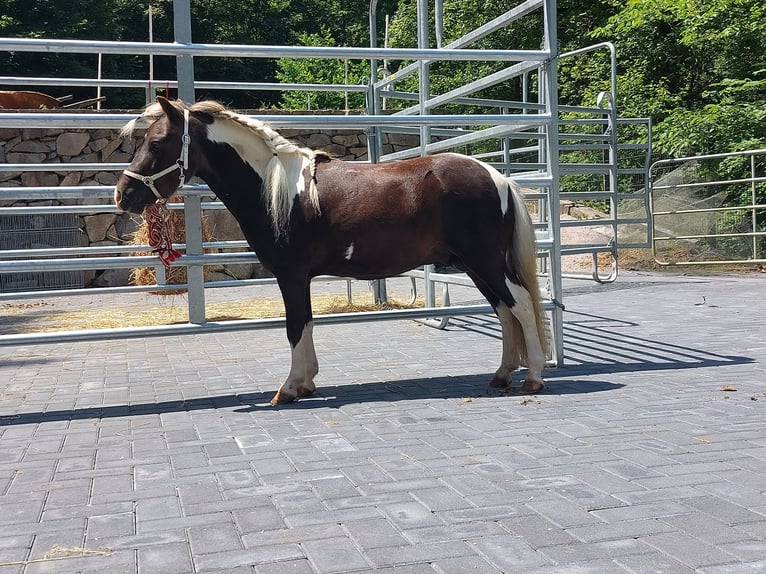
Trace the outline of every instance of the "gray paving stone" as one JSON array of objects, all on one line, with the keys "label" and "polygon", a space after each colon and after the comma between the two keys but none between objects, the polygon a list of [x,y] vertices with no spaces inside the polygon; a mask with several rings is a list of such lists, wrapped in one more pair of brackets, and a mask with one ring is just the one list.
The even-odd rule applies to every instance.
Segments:
[{"label": "gray paving stone", "polygon": [[488,536],[475,540],[469,541],[470,546],[480,555],[484,557],[495,567],[504,572],[508,572],[517,569],[533,569],[555,563],[547,558],[544,554],[528,545],[523,539],[508,534],[500,536]]},{"label": "gray paving stone", "polygon": [[257,564],[282,563],[284,561],[294,561],[304,558],[305,554],[297,544],[287,544],[283,545],[266,546],[244,550],[231,550],[193,556],[194,568],[187,571],[204,572],[226,571],[238,568],[242,566],[251,566]]},{"label": "gray paving stone", "polygon": [[425,569],[429,564],[442,559],[462,557],[475,555],[468,544],[453,541],[444,543],[434,543],[370,549],[365,552],[366,558],[371,561],[374,568],[381,569],[388,567],[403,567],[417,565]]},{"label": "gray paving stone", "polygon": [[631,538],[585,543],[575,543],[562,546],[547,546],[540,549],[540,553],[552,562],[563,565],[574,564],[606,559],[616,559],[620,557],[647,554],[652,553],[652,549],[640,540]]},{"label": "gray paving stone", "polygon": [[757,560],[751,562],[730,564],[703,568],[698,570],[701,574],[754,574],[759,572],[763,572],[766,568],[766,560]]},{"label": "gray paving stone", "polygon": [[396,503],[384,505],[380,508],[398,527],[405,530],[415,528],[441,525],[445,523],[433,512],[418,502],[414,501],[410,502]]},{"label": "gray paving stone", "polygon": [[672,532],[643,538],[642,540],[682,563],[694,568],[699,568],[729,563],[735,560],[734,556],[714,545],[704,543],[684,533],[678,532]]},{"label": "gray paving stone", "polygon": [[465,574],[469,573],[478,574],[499,574],[501,571],[496,568],[485,560],[478,556],[451,558],[435,561],[431,566],[438,574]]},{"label": "gray paving stone", "polygon": [[659,552],[651,554],[643,554],[616,558],[615,562],[626,568],[632,573],[639,574],[690,574],[693,572],[699,572],[675,560],[664,554]]},{"label": "gray paving stone", "polygon": [[488,522],[477,522],[453,524],[439,526],[425,527],[406,530],[403,534],[413,544],[442,542],[453,541],[466,541],[490,535],[507,535],[507,531],[497,522],[486,521]]},{"label": "gray paving stone", "polygon": [[540,514],[560,527],[565,528],[597,523],[601,522],[595,513],[591,513],[581,506],[561,497],[555,497],[550,499],[533,500],[527,503],[527,507]]},{"label": "gray paving stone", "polygon": [[720,546],[735,542],[743,542],[748,540],[752,540],[752,537],[737,529],[723,522],[716,520],[705,514],[699,512],[697,513],[666,517],[661,520],[673,527],[678,531],[685,532],[693,532],[694,536],[709,544]]},{"label": "gray paving stone", "polygon": [[663,521],[658,519],[646,518],[648,519],[631,520],[587,526],[568,528],[565,532],[584,542],[591,542],[637,538],[650,535],[674,531],[674,526],[668,523],[667,519]]},{"label": "gray paving stone", "polygon": [[316,571],[312,568],[307,559],[302,560],[282,561],[279,562],[263,564],[254,566],[256,574],[315,574]]},{"label": "gray paving stone", "polygon": [[[498,323],[491,317],[458,318],[442,332],[409,322],[322,326],[314,330],[321,367],[316,397],[276,409],[267,404],[287,370],[289,354],[282,330],[0,349],[0,558],[22,559],[57,544],[111,547],[112,554],[18,568],[0,566],[0,572],[94,572],[217,574],[347,571],[410,574],[500,572],[519,574],[730,573],[765,571],[766,509],[766,433],[763,429],[766,323],[751,310],[762,308],[764,276],[679,277],[625,273],[613,285],[570,284],[565,301],[566,367],[547,370],[548,386],[534,401],[485,391],[500,354]],[[475,290],[456,287],[453,300],[476,298]],[[739,391],[724,393],[719,388],[734,381]],[[703,294],[716,305],[694,306]]]},{"label": "gray paving stone", "polygon": [[329,573],[350,572],[370,568],[370,563],[354,544],[349,539],[345,538],[333,538],[322,540],[307,541],[301,545],[313,567],[318,573]]},{"label": "gray paving stone", "polygon": [[239,533],[234,524],[223,523],[212,525],[192,526],[187,530],[190,547],[193,555],[199,555],[232,550],[239,550],[243,548]]}]

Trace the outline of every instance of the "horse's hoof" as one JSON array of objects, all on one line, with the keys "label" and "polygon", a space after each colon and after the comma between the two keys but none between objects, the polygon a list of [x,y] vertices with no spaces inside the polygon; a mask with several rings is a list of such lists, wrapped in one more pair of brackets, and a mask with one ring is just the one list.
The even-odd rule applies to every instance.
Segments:
[{"label": "horse's hoof", "polygon": [[495,375],[490,382],[488,387],[495,389],[506,389],[510,386],[511,382],[510,380],[505,380]]},{"label": "horse's hoof", "polygon": [[543,381],[539,380],[528,379],[524,381],[524,382],[519,391],[519,394],[536,394],[543,390],[545,386]]},{"label": "horse's hoof", "polygon": [[315,389],[316,388],[312,385],[311,387],[305,386],[298,386],[297,391],[298,397],[302,398],[307,397],[313,394]]},{"label": "horse's hoof", "polygon": [[275,395],[270,402],[273,406],[280,404],[284,404],[289,403],[294,401],[296,397],[293,395],[286,393],[281,390],[279,390]]}]

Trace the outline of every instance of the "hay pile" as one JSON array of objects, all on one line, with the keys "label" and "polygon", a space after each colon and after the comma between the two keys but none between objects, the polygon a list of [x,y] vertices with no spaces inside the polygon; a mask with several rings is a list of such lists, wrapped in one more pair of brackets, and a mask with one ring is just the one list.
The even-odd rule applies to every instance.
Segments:
[{"label": "hay pile", "polygon": [[[170,210],[169,223],[171,230],[171,235],[174,243],[185,243],[185,219],[183,210]],[[135,268],[130,271],[130,282],[135,285],[157,285],[157,280],[155,268]],[[185,284],[187,280],[186,266],[173,266],[165,270],[165,284]],[[148,226],[144,218],[138,228],[131,238],[131,245],[147,245],[149,240]],[[202,229],[203,241],[211,241],[214,237],[207,224],[207,218],[203,216],[202,221]],[[212,266],[204,266],[203,271],[205,280],[209,279],[213,271]],[[186,290],[179,289],[174,291],[151,292],[155,294],[179,294]],[[135,255],[141,256],[152,255],[151,251],[135,252]],[[173,196],[167,203],[181,203],[181,199]]]},{"label": "hay pile", "polygon": [[[127,308],[100,304],[95,308],[68,310],[40,310],[40,306],[55,308],[55,303],[23,304],[3,304],[0,308],[4,314],[23,320],[8,321],[6,325],[0,324],[0,334],[25,333],[40,333],[67,330],[143,327],[184,323],[188,322],[188,309],[183,296],[180,300],[173,297],[163,297],[158,300],[158,304]],[[284,317],[284,306],[281,298],[252,298],[254,299],[214,302],[206,306],[207,321],[219,322],[237,320]],[[349,303],[347,297],[334,294],[318,294],[312,296],[312,307],[315,315],[423,307],[424,301],[420,298],[412,304],[392,299],[385,305],[376,304],[357,298]]]}]

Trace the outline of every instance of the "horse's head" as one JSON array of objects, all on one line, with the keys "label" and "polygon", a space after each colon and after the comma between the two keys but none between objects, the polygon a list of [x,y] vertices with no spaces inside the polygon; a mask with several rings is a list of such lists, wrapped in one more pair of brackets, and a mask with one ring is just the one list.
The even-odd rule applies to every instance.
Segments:
[{"label": "horse's head", "polygon": [[[139,120],[154,120],[149,127],[129,166],[119,177],[115,190],[115,203],[119,209],[135,213],[141,213],[145,207],[155,201],[168,199],[189,179],[195,174],[197,168],[193,142],[195,133],[199,133],[199,121],[179,102],[171,102],[165,98],[158,96],[158,102],[146,110]],[[123,130],[128,133],[138,125],[136,119]]]}]

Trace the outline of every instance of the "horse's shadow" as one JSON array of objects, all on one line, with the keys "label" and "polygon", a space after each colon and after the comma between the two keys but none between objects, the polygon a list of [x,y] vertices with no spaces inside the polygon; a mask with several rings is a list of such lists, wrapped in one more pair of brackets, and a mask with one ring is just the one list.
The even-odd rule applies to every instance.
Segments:
[{"label": "horse's shadow", "polygon": [[[487,384],[493,375],[489,373],[460,376],[440,376],[398,380],[329,385],[325,382],[313,396],[274,408],[269,403],[274,391],[235,393],[217,396],[208,396],[185,400],[77,408],[68,410],[23,413],[15,415],[0,415],[0,426],[28,424],[67,420],[112,418],[219,409],[243,413],[264,411],[268,409],[303,409],[338,408],[353,404],[389,403],[435,399],[493,398],[514,395],[512,390],[502,392],[488,389]],[[719,354],[700,349],[614,331],[615,319],[575,313],[572,320],[565,325],[565,339],[569,342],[564,368],[546,370],[548,385],[540,395],[570,395],[598,393],[616,390],[625,386],[624,374],[659,371],[677,371],[691,369],[732,366],[753,363],[754,358]],[[489,336],[498,336],[496,319],[475,318],[456,328],[479,331]],[[618,322],[624,327],[632,327],[631,322]]]},{"label": "horse's shadow", "polygon": [[[77,408],[69,410],[56,410],[5,415],[0,412],[0,428],[4,426],[88,419],[102,419],[222,409],[241,413],[262,411],[273,409],[307,409],[328,408],[335,409],[352,404],[386,403],[435,399],[471,399],[516,396],[513,389],[497,390],[488,388],[487,383],[493,376],[488,374],[451,377],[431,377],[383,382],[365,382],[320,387],[312,396],[274,407],[268,403],[275,392],[251,392],[202,397],[193,399]],[[615,383],[574,379],[560,385],[556,384],[540,394],[574,394],[603,392],[620,388],[625,385]],[[522,398],[527,395],[516,395]]]},{"label": "horse's shadow", "polygon": [[[102,419],[221,409],[241,413],[255,413],[272,409],[314,409],[323,408],[336,409],[353,404],[389,403],[435,399],[492,399],[503,397],[519,397],[523,405],[526,395],[516,394],[513,388],[500,391],[488,388],[487,383],[493,376],[489,373],[461,376],[424,377],[413,379],[382,382],[364,382],[320,387],[313,396],[275,407],[269,403],[274,391],[236,393],[182,400],[78,408],[67,410],[23,413],[15,415],[0,415],[0,427],[6,426],[87,419]],[[603,363],[581,364],[546,371],[548,386],[537,396],[590,394],[618,390],[626,383],[599,380],[590,377],[632,372],[709,367],[749,363],[753,360],[745,357],[722,357],[718,360],[710,358],[701,362],[607,364]]]}]

